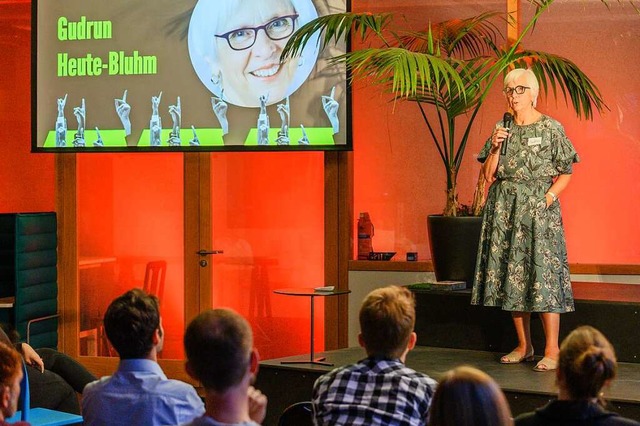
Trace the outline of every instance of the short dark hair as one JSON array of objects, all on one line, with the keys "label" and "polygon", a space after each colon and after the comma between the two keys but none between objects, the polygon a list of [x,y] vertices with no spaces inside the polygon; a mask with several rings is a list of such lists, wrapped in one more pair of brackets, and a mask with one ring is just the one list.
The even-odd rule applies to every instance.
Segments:
[{"label": "short dark hair", "polygon": [[382,356],[392,358],[399,358],[406,348],[415,325],[415,301],[413,295],[406,287],[390,286],[374,290],[367,295],[362,304],[359,314],[361,333],[368,356]]},{"label": "short dark hair", "polygon": [[230,309],[219,308],[203,312],[190,322],[184,336],[184,344],[189,366],[195,378],[201,382],[205,389],[221,392],[225,391],[239,383],[246,373],[249,366],[253,344],[252,332],[249,324],[242,316]]},{"label": "short dark hair", "polygon": [[148,294],[140,289],[132,289],[111,302],[104,316],[104,326],[107,337],[118,353],[121,359],[145,358],[153,348],[153,336],[160,325],[159,303],[157,297]]}]

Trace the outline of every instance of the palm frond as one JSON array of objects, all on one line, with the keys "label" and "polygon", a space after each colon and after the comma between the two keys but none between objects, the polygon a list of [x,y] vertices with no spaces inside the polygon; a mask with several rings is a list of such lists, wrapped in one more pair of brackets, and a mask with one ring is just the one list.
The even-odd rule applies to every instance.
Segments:
[{"label": "palm frond", "polygon": [[476,107],[485,90],[485,79],[479,77],[491,72],[492,66],[495,62],[495,58],[489,57],[479,57],[472,61],[454,60],[449,62],[459,75],[463,84],[462,90],[457,86],[453,86],[449,88],[442,86],[433,91],[428,89],[418,93],[415,98],[408,99],[416,101],[426,104],[432,105],[445,111],[448,117],[454,118],[466,113]]},{"label": "palm frond", "polygon": [[323,50],[327,45],[348,40],[352,34],[357,34],[363,42],[371,31],[384,41],[382,33],[391,20],[392,15],[388,13],[377,14],[365,13],[354,13],[348,12],[343,13],[331,14],[319,17],[311,21],[304,25],[291,36],[282,52],[282,59],[298,56],[310,40],[318,34],[323,34],[317,41],[319,49]]},{"label": "palm frond", "polygon": [[496,12],[489,12],[465,19],[452,19],[440,22],[429,26],[425,31],[409,32],[399,37],[400,45],[410,50],[424,53],[433,52],[428,40],[433,39],[441,48],[447,56],[456,56],[461,57],[468,56],[473,57],[490,53],[492,44],[502,37],[501,32],[491,20],[503,14]]},{"label": "palm frond", "polygon": [[501,32],[491,20],[502,14],[495,12],[488,12],[466,19],[445,21],[439,24],[437,28],[446,35],[447,47],[450,55],[455,55],[462,57],[466,53],[472,57],[483,55],[489,53],[491,44],[496,44],[498,39],[503,37]]},{"label": "palm frond", "polygon": [[385,48],[368,48],[346,53],[335,58],[335,61],[345,62],[352,75],[352,79],[369,78],[376,84],[388,85],[396,98],[406,98],[415,97],[420,93],[437,90],[442,87],[464,92],[464,84],[455,68],[447,61],[440,56],[408,51],[398,47],[387,47]]},{"label": "palm frond", "polygon": [[601,92],[589,77],[584,74],[575,63],[568,59],[554,54],[531,50],[524,50],[517,53],[517,62],[521,65],[527,64],[536,75],[541,86],[543,93],[548,94],[550,87],[556,99],[559,89],[566,103],[570,102],[578,117],[592,120],[594,108],[601,113],[609,109],[604,102]]}]

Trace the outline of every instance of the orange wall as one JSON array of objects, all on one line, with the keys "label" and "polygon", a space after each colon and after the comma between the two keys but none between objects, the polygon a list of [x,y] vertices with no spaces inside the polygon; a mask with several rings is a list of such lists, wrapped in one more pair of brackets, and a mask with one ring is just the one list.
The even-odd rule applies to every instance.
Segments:
[{"label": "orange wall", "polygon": [[574,177],[563,198],[563,213],[570,262],[589,263],[640,263],[640,107],[640,78],[637,72],[640,56],[638,45],[640,38],[640,15],[631,8],[618,5],[608,9],[597,2],[563,2],[555,4],[526,41],[531,49],[545,49],[574,60],[599,87],[610,110],[591,121],[578,121],[563,101],[543,103],[542,108],[561,122],[581,157],[581,162],[574,167]]},{"label": "orange wall", "polygon": [[30,155],[31,120],[30,97],[30,1],[0,2],[0,212],[54,211],[55,207],[54,156],[49,154]]}]

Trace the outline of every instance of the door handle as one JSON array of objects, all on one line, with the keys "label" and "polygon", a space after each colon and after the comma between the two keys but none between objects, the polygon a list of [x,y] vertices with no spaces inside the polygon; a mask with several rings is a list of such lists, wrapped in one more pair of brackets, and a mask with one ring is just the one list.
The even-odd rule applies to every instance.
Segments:
[{"label": "door handle", "polygon": [[206,250],[200,250],[196,252],[196,253],[201,256],[212,255],[218,254],[222,254],[225,252],[222,250],[210,250],[212,251]]}]

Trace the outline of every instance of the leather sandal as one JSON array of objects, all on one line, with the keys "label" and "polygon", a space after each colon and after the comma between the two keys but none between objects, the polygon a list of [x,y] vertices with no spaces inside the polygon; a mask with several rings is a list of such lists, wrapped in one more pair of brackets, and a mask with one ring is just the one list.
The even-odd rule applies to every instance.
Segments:
[{"label": "leather sandal", "polygon": [[502,356],[500,359],[500,364],[515,364],[523,362],[534,362],[534,352],[533,347],[530,352],[525,354],[524,356],[521,356],[520,353],[515,350],[506,355]]},{"label": "leather sandal", "polygon": [[543,357],[535,366],[533,370],[537,372],[542,372],[556,370],[558,361],[555,359],[547,357]]}]

